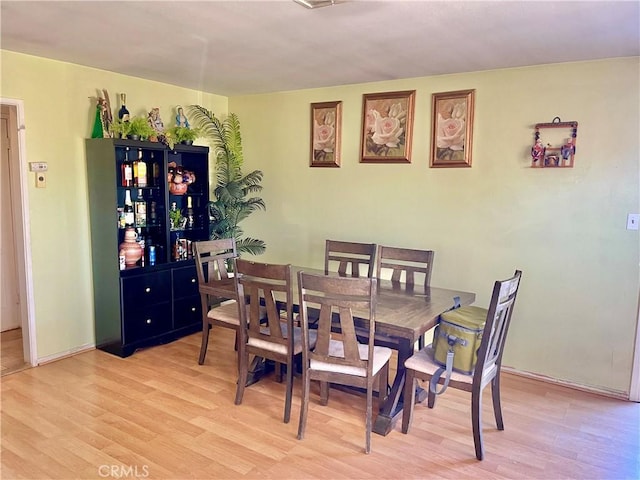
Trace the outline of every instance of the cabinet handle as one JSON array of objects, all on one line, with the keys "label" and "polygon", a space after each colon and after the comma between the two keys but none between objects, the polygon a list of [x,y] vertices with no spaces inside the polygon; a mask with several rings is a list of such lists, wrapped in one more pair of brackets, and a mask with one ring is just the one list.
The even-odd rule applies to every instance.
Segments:
[{"label": "cabinet handle", "polygon": [[193,312],[197,311],[196,310],[196,307],[192,307],[191,310]]},{"label": "cabinet handle", "polygon": [[196,279],[194,278],[192,278],[191,282],[194,283],[196,283]]},{"label": "cabinet handle", "polygon": [[147,319],[146,320],[146,324],[151,324],[152,320],[149,318]]},{"label": "cabinet handle", "polygon": [[152,290],[151,289],[150,287],[146,287],[145,290],[146,293],[148,293]]}]

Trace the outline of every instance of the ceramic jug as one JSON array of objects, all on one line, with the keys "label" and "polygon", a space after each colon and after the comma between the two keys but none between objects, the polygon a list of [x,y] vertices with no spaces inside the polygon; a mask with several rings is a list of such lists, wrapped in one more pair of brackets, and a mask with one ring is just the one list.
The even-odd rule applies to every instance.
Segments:
[{"label": "ceramic jug", "polygon": [[142,256],[142,248],[137,242],[137,234],[133,227],[129,227],[125,230],[124,241],[119,246],[120,252],[124,251],[125,261],[125,266],[130,267],[135,266]]}]

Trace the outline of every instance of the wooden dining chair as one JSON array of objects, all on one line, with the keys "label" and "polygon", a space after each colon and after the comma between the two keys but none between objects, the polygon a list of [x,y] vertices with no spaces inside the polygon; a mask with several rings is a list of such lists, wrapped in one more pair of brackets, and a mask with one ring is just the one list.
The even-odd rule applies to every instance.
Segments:
[{"label": "wooden dining chair", "polygon": [[[372,278],[375,270],[376,248],[376,244],[340,241],[326,239],[324,267],[325,274],[328,274],[336,263],[338,264],[337,273],[341,276],[361,277],[360,266],[366,267],[366,277]],[[362,272],[363,277],[365,272]]]},{"label": "wooden dining chair", "polygon": [[[288,423],[290,419],[293,385],[294,357],[303,353],[302,328],[293,326],[293,302],[291,288],[291,265],[267,264],[235,259],[236,286],[238,298],[245,299],[245,305],[240,301],[237,307],[241,325],[239,341],[239,373],[235,401],[236,405],[241,405],[248,376],[250,355],[272,360],[286,367],[286,393],[284,415],[284,422]],[[315,335],[311,335],[310,343],[315,345]]]},{"label": "wooden dining chair", "polygon": [[[194,242],[193,249],[198,279],[198,283],[202,307],[202,333],[201,348],[198,362],[201,366],[205,360],[208,345],[209,333],[213,325],[236,330],[236,346],[239,321],[237,313],[235,281],[229,274],[229,264],[237,255],[235,239],[234,238]],[[225,302],[225,300],[233,300],[233,302]]]},{"label": "wooden dining chair", "polygon": [[[425,290],[426,294],[430,285],[435,251],[403,248],[388,246],[379,246],[376,265],[376,276],[379,280],[384,276],[390,274],[390,279],[394,287],[398,287],[402,286],[408,291],[414,291],[417,285]],[[419,350],[424,347],[424,336],[420,336],[418,346]]]},{"label": "wooden dining chair", "polygon": [[[495,282],[489,307],[486,311],[486,322],[483,330],[474,371],[471,376],[453,371],[448,386],[466,391],[471,393],[471,416],[476,458],[481,461],[484,456],[482,429],[482,393],[485,386],[491,384],[494,414],[498,430],[504,430],[500,396],[500,376],[503,351],[521,278],[522,272],[517,269],[510,279]],[[441,365],[435,362],[432,344],[405,360],[406,378],[404,393],[402,432],[408,433],[412,420],[414,409],[416,379],[430,381]],[[436,396],[430,387],[427,399],[427,407],[434,408]],[[466,306],[456,310],[457,315],[464,315]],[[444,383],[444,378],[440,378],[438,383]]]},{"label": "wooden dining chair", "polygon": [[417,285],[421,285],[425,287],[430,287],[431,275],[433,266],[434,254],[434,250],[423,250],[403,248],[387,246],[378,246],[378,256],[376,264],[376,277],[381,278],[386,273],[391,273],[391,278],[392,283],[398,283],[403,282],[407,288],[413,288]]},{"label": "wooden dining chair", "polygon": [[[375,296],[376,280],[369,278],[354,278],[309,274],[302,271],[298,274],[299,297],[303,334],[302,369],[303,384],[298,439],[303,439],[307,420],[310,395],[310,381],[315,380],[320,382],[320,400],[323,405],[328,404],[329,390],[329,382],[366,389],[366,441],[365,452],[369,453],[371,449],[372,403],[374,381],[378,381],[379,389],[378,401],[381,406],[386,399],[386,386],[388,382],[388,371],[391,348],[374,346],[375,318]],[[310,307],[320,311],[317,326],[317,340],[315,346],[310,341],[312,331],[309,327],[308,318]],[[356,322],[366,325],[369,340],[367,344],[358,343],[356,332]],[[332,333],[332,322],[337,315],[341,334]]]}]

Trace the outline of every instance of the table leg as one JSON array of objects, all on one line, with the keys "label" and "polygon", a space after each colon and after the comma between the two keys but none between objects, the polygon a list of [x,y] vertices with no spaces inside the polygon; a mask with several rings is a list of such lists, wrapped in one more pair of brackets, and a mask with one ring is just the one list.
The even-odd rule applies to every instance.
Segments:
[{"label": "table leg", "polygon": [[392,430],[395,423],[401,416],[403,408],[402,400],[402,396],[406,375],[406,371],[404,365],[405,362],[413,353],[414,344],[406,339],[399,339],[398,350],[398,360],[396,376],[388,398],[376,419],[373,428],[374,432],[385,436]]}]

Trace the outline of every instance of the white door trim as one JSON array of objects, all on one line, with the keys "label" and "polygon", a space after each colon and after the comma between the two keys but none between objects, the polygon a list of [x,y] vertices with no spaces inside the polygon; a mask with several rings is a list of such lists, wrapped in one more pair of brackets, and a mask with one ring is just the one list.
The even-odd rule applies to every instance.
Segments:
[{"label": "white door trim", "polygon": [[24,115],[24,101],[14,99],[0,98],[0,103],[6,105],[15,107],[17,111],[18,140],[17,155],[12,155],[10,159],[12,163],[13,171],[18,172],[19,194],[14,199],[13,205],[17,226],[15,224],[17,260],[18,266],[19,288],[21,299],[21,312],[24,360],[32,366],[38,365],[35,320],[35,304],[34,299],[30,228],[29,201],[27,183],[28,174],[27,163]]},{"label": "white door trim", "polygon": [[640,291],[639,289],[638,304],[638,309],[636,319],[636,332],[634,353],[632,367],[631,381],[629,399],[631,401],[640,402]]}]

